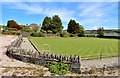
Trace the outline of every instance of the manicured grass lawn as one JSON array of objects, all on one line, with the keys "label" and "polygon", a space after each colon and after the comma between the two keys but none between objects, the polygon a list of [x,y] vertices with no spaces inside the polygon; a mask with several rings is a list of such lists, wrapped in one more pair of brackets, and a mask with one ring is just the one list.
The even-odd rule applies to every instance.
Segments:
[{"label": "manicured grass lawn", "polygon": [[[49,38],[43,37],[45,38],[37,37],[30,37],[30,39],[32,42],[37,48],[41,53],[43,50],[43,44],[46,44],[50,45],[50,50],[51,48],[50,52],[53,53],[51,52],[57,53],[58,51],[58,54],[74,55],[80,55],[82,57],[90,56],[94,56],[94,55],[97,57],[99,57],[101,51],[103,54],[101,55],[106,56],[111,56],[118,55],[115,53],[118,53],[118,40],[116,39],[108,39],[92,38]],[[97,54],[98,56],[96,56]]]}]

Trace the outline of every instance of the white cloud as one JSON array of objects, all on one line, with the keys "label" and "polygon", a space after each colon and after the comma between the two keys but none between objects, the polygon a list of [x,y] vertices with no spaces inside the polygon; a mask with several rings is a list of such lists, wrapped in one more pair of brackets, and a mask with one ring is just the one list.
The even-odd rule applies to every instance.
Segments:
[{"label": "white cloud", "polygon": [[[50,7],[39,5],[41,4],[33,3],[28,3],[20,2],[22,3],[18,2],[20,3],[5,3],[10,9],[14,9],[23,10],[25,13],[30,14],[41,14],[43,15],[52,17],[54,15],[59,15],[63,23],[64,22],[65,22],[67,26],[67,22],[68,23],[70,19],[74,19],[75,20],[86,28],[91,29],[96,29],[102,25],[103,27],[105,26],[103,26],[105,22],[110,22],[111,24],[111,20],[114,20],[115,18],[113,19],[112,17],[111,19],[109,18],[106,19],[105,17],[110,14],[107,13],[118,11],[114,9],[114,6],[116,5],[110,5],[111,3],[110,4],[96,3],[93,5],[89,5],[89,6],[85,4],[85,5],[83,4],[82,6],[81,3],[78,9],[79,9],[79,12],[78,12],[74,10],[67,9],[64,7],[59,7],[53,6],[55,7],[49,6]],[[78,19],[82,17],[86,19]],[[107,4],[107,7],[102,7],[105,6],[106,6]],[[48,1],[50,0],[45,0]],[[78,14],[79,13],[79,16]],[[93,26],[90,26],[91,25]]]},{"label": "white cloud", "polygon": [[[104,15],[104,11],[100,8],[103,6],[104,6],[104,4],[100,2],[101,3],[94,3],[96,4],[92,3],[91,5],[87,4],[89,5],[84,5],[80,6],[82,5],[79,6],[80,10],[80,16],[81,16],[85,17],[83,16],[88,17],[96,17],[103,16]],[[82,12],[81,10],[82,8]]]},{"label": "white cloud", "polygon": [[[117,14],[117,9],[118,8],[114,9],[117,5],[117,3],[110,3],[112,2],[107,3],[99,2],[95,2],[97,3],[93,3],[86,5],[83,4],[82,6],[80,3],[79,9],[80,9],[79,13],[81,13],[79,15],[83,17],[88,17],[95,18],[99,18],[97,19],[104,17],[108,15],[108,13],[115,13],[116,12]],[[114,10],[114,11],[113,12],[113,10]]]},{"label": "white cloud", "polygon": [[37,13],[35,14],[42,12],[42,7],[38,5],[34,5],[34,7],[32,4],[20,3],[9,3],[7,4],[11,9],[15,9],[24,10],[28,13]]},{"label": "white cloud", "polygon": [[63,22],[68,22],[69,20],[74,18],[74,11],[71,11],[64,8],[47,8],[44,12],[46,15],[51,16],[55,15],[59,15]]},{"label": "white cloud", "polygon": [[30,14],[40,14],[52,17],[54,15],[59,15],[62,21],[64,22],[68,22],[69,20],[74,18],[75,20],[74,15],[75,12],[73,11],[68,10],[63,7],[47,7],[46,9],[46,6],[44,6],[36,4],[25,3],[21,2],[22,3],[4,3],[9,6],[10,9],[13,9],[24,10],[25,13]]},{"label": "white cloud", "polygon": [[[96,3],[94,4],[93,2],[92,4],[84,5],[85,4],[81,5],[80,3],[79,10],[80,10],[79,13],[80,17],[82,17],[86,19],[81,19],[79,20],[83,26],[86,25],[86,28],[91,29],[97,29],[97,28],[102,26],[105,27],[107,23],[108,25],[113,24],[113,19],[115,21],[114,24],[117,25],[116,20],[117,22],[117,16],[116,16],[118,12],[117,13],[117,8],[114,7],[118,6],[116,4],[118,3],[114,4],[116,3]],[[115,16],[114,17],[110,16],[114,14]],[[93,26],[90,26],[91,25]]]}]

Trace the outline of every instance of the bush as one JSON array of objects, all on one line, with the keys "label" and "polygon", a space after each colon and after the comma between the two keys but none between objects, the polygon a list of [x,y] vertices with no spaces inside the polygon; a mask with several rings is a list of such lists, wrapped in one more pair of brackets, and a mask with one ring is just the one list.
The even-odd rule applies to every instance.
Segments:
[{"label": "bush", "polygon": [[76,35],[74,34],[70,34],[70,37],[76,37]]},{"label": "bush", "polygon": [[60,63],[54,62],[53,64],[49,66],[49,69],[51,73],[62,75],[66,74],[68,70],[68,65],[61,62]]},{"label": "bush", "polygon": [[13,31],[13,33],[11,30],[10,35],[15,35],[17,33]]},{"label": "bush", "polygon": [[95,35],[84,35],[87,37],[95,37]]},{"label": "bush", "polygon": [[45,31],[42,29],[41,28],[40,32],[45,33],[47,32]]},{"label": "bush", "polygon": [[33,32],[33,30],[31,29],[25,28],[27,29],[22,29],[21,31],[29,32]]},{"label": "bush", "polygon": [[5,31],[3,32],[2,33],[2,34],[9,35],[19,35],[21,34],[15,31]]},{"label": "bush", "polygon": [[79,32],[78,37],[85,37],[84,33],[80,33]]},{"label": "bush", "polygon": [[7,30],[12,31],[17,31],[17,29],[15,28],[7,28]]},{"label": "bush", "polygon": [[45,37],[45,35],[43,33],[39,32],[35,32],[31,34],[31,36],[36,37]]},{"label": "bush", "polygon": [[97,36],[99,38],[104,38],[115,39],[120,39],[120,36],[101,36],[103,37]]},{"label": "bush", "polygon": [[64,31],[60,33],[60,37],[69,37],[69,33]]}]

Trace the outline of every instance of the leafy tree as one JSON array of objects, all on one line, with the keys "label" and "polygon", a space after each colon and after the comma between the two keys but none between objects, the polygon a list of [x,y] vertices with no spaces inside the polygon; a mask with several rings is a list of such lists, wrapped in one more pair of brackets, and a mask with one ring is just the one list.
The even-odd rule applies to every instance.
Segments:
[{"label": "leafy tree", "polygon": [[49,29],[50,31],[51,29],[51,20],[52,22],[51,18],[46,16],[43,21],[41,29],[45,30],[48,34]]},{"label": "leafy tree", "polygon": [[105,28],[101,27],[97,29],[97,32],[99,37],[103,37],[104,33],[104,29]]},{"label": "leafy tree", "polygon": [[70,20],[68,24],[68,27],[67,32],[72,33],[74,33],[74,27],[76,24],[75,20]]},{"label": "leafy tree", "polygon": [[60,32],[63,28],[61,20],[59,16],[57,15],[56,15],[52,17],[52,20],[51,31],[54,33]]},{"label": "leafy tree", "polygon": [[75,20],[70,20],[68,24],[68,28],[67,31],[72,34],[78,34],[79,33],[84,34],[84,29],[81,25],[80,26],[78,22],[77,24]]},{"label": "leafy tree", "polygon": [[54,33],[60,32],[63,28],[61,20],[59,16],[57,15],[56,15],[52,17],[52,20],[51,18],[46,16],[44,20],[43,21],[41,29],[45,30],[48,34],[48,31],[52,31]]},{"label": "leafy tree", "polygon": [[7,23],[7,27],[12,28],[17,28],[15,29],[19,30],[23,28],[19,25],[13,20],[9,20]]},{"label": "leafy tree", "polygon": [[37,30],[38,32],[38,28],[39,28],[37,24],[33,23],[28,26],[32,29],[32,30],[36,32]]},{"label": "leafy tree", "polygon": [[85,35],[85,31],[83,27],[84,26],[79,25],[80,27],[80,31],[78,35],[80,37],[84,37]]}]

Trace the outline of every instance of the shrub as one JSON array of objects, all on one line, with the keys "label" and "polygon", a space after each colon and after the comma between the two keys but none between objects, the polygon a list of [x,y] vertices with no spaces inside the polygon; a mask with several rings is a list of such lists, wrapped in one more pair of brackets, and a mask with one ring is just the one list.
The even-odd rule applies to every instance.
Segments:
[{"label": "shrub", "polygon": [[120,36],[101,36],[103,37],[97,36],[99,38],[104,38],[115,39],[120,39]]},{"label": "shrub", "polygon": [[10,30],[10,35],[15,35],[16,33],[17,32],[11,31]]},{"label": "shrub", "polygon": [[40,32],[45,33],[47,32],[45,31],[42,29],[41,28]]},{"label": "shrub", "polygon": [[61,62],[60,63],[54,62],[53,64],[49,66],[49,69],[51,73],[62,75],[66,74],[68,70],[68,65]]},{"label": "shrub", "polygon": [[36,37],[45,37],[45,35],[43,33],[39,32],[35,32],[31,34],[31,36]]},{"label": "shrub", "polygon": [[3,32],[2,33],[2,34],[9,35],[20,35],[20,33],[15,31],[5,31]]},{"label": "shrub", "polygon": [[17,31],[17,29],[15,28],[7,28],[7,30],[12,31]]},{"label": "shrub", "polygon": [[60,37],[69,37],[69,33],[64,31],[60,33]]},{"label": "shrub", "polygon": [[91,34],[93,35],[84,35],[87,37],[95,37],[95,35]]},{"label": "shrub", "polygon": [[76,35],[74,34],[70,34],[70,37],[76,37]]},{"label": "shrub", "polygon": [[33,30],[31,29],[25,28],[27,29],[22,29],[21,31],[29,32],[33,32]]},{"label": "shrub", "polygon": [[80,33],[79,32],[78,37],[85,37],[84,33]]}]

